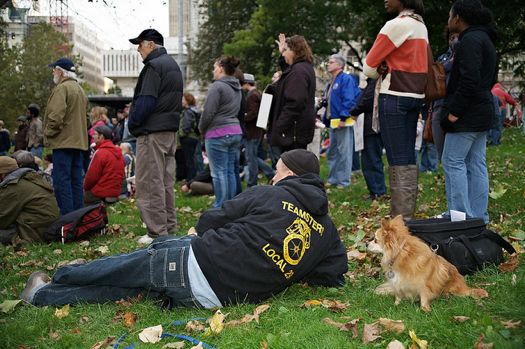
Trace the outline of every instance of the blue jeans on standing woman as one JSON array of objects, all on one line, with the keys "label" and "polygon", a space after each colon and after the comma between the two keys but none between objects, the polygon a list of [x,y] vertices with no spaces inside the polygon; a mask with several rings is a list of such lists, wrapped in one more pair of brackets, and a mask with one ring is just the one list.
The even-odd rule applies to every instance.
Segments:
[{"label": "blue jeans on standing woman", "polygon": [[361,158],[362,170],[370,195],[378,197],[386,194],[386,190],[384,172],[384,167],[382,159],[382,153],[383,145],[380,134],[372,134],[364,137],[364,148],[361,154]]},{"label": "blue jeans on standing woman", "polygon": [[327,157],[329,168],[329,173],[327,182],[333,185],[343,186],[346,187],[350,185],[350,179],[352,171],[352,166],[354,150],[354,136],[353,127],[346,127],[330,129],[330,144],[327,153]]},{"label": "blue jeans on standing woman", "polygon": [[96,260],[84,265],[68,265],[58,269],[52,279],[51,283],[37,290],[31,303],[38,306],[72,304],[81,302],[92,303],[100,303],[135,297],[141,294],[150,298],[168,297],[171,305],[184,306],[199,306],[192,293],[188,275],[188,258],[192,237],[188,236],[182,237],[167,236],[156,239],[149,247],[129,253],[106,257]]},{"label": "blue jeans on standing woman", "polygon": [[486,146],[487,132],[448,132],[445,137],[444,147],[442,159],[442,163],[445,175],[446,194],[447,198],[448,210],[453,210],[465,212],[467,217],[474,218],[483,218],[485,223],[489,223],[488,208],[489,180],[486,162]]},{"label": "blue jeans on standing woman", "polygon": [[55,149],[53,152],[53,168],[52,175],[54,191],[60,211],[61,216],[83,207],[83,175],[84,151],[77,149]]},{"label": "blue jeans on standing woman", "polygon": [[206,151],[208,156],[210,169],[212,178],[215,196],[215,201],[212,207],[220,207],[224,201],[231,199],[237,194],[238,186],[237,180],[239,168],[238,168],[242,135],[228,135],[216,138],[210,138],[205,140]]},{"label": "blue jeans on standing woman", "polygon": [[416,165],[415,150],[416,130],[418,118],[422,103],[422,99],[389,95],[385,94],[380,94],[379,99],[379,115],[381,136],[385,147],[388,162],[390,166],[405,165]]},{"label": "blue jeans on standing woman", "polygon": [[255,139],[246,139],[246,153],[248,168],[248,175],[247,186],[249,187],[257,185],[257,181],[258,177],[259,169],[262,170],[267,177],[270,176],[269,178],[274,177],[271,175],[273,172],[272,168],[264,162],[264,160],[260,159],[258,155],[259,151],[259,147],[261,143],[262,139],[257,138]]}]

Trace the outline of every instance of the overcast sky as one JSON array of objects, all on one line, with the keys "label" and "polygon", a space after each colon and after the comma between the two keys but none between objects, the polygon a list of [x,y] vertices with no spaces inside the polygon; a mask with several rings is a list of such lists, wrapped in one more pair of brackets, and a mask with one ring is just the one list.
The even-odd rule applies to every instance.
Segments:
[{"label": "overcast sky", "polygon": [[[90,2],[87,0],[67,0],[68,14],[77,18],[97,32],[104,41],[111,47],[118,49],[126,49],[130,47],[128,39],[135,37],[143,30],[150,27],[159,30],[165,37],[169,35],[168,12],[169,0],[94,0]],[[55,9],[54,4],[61,1],[48,0],[42,2],[41,12],[48,11],[54,16]]]}]

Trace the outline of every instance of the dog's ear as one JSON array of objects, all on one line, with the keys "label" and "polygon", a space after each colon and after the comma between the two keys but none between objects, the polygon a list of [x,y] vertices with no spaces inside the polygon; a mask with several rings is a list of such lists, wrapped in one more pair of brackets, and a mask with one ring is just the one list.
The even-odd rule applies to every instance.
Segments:
[{"label": "dog's ear", "polygon": [[397,225],[404,225],[403,215],[402,217],[402,215],[398,215],[392,220],[392,224],[393,223]]},{"label": "dog's ear", "polygon": [[381,228],[385,231],[389,230],[390,228],[390,219],[386,218],[382,218],[381,223]]}]

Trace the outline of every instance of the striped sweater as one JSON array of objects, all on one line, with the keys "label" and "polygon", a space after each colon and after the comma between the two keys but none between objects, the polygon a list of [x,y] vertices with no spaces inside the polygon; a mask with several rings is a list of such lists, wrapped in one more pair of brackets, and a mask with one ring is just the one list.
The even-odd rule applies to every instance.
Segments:
[{"label": "striped sweater", "polygon": [[369,77],[376,79],[379,75],[376,69],[385,61],[388,67],[388,73],[383,79],[380,89],[380,93],[399,96],[418,98],[424,98],[428,67],[428,35],[426,27],[422,21],[416,20],[413,11],[406,10],[401,12],[397,17],[389,21],[383,26],[366,58],[364,66],[364,73]]}]

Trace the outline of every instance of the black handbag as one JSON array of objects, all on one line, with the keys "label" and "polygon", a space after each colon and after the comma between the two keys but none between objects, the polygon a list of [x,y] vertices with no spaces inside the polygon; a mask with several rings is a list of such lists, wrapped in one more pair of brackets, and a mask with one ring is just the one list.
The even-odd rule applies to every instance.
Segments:
[{"label": "black handbag", "polygon": [[432,218],[421,220],[412,220],[407,222],[407,226],[413,235],[421,239],[428,244],[433,251],[457,267],[458,271],[463,275],[470,274],[482,269],[486,264],[500,264],[503,260],[503,253],[502,248],[511,254],[516,252],[511,244],[505,240],[498,234],[491,230],[487,229],[483,219],[468,219],[464,221],[451,222],[448,218]]}]

